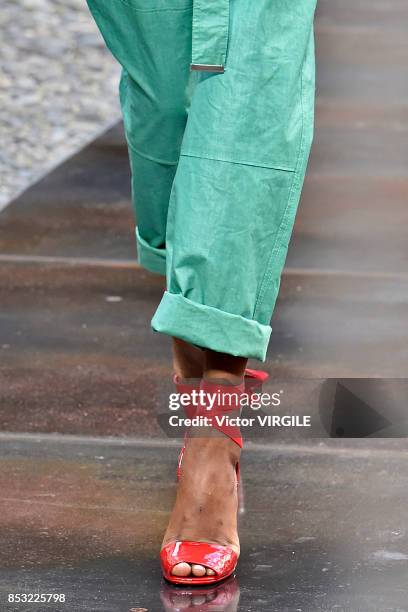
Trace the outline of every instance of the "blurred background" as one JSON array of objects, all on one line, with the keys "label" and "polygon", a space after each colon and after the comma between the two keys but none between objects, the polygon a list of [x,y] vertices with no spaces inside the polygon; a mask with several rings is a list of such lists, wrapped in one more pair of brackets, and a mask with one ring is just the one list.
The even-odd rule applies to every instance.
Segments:
[{"label": "blurred background", "polygon": [[1,44],[0,53],[0,209],[30,183],[89,141],[104,127],[119,118],[119,107],[117,98],[118,66],[105,48],[84,0],[2,0],[0,16]]}]

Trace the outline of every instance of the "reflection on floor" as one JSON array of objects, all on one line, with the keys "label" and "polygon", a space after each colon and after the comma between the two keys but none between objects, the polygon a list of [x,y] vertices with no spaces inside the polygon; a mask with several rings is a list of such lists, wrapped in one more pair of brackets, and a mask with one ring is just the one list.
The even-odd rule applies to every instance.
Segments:
[{"label": "reflection on floor", "polygon": [[[91,144],[22,195],[0,215],[0,431],[32,434],[0,434],[0,611],[126,612],[197,611],[288,612],[406,612],[408,608],[408,458],[405,440],[312,440],[298,432],[289,443],[282,435],[253,437],[243,461],[246,512],[241,517],[242,554],[236,578],[215,589],[187,591],[166,585],[160,577],[157,554],[175,490],[176,441],[167,440],[152,413],[165,403],[163,381],[171,381],[169,340],[150,331],[148,323],[163,292],[163,280],[136,266],[128,157],[120,125]],[[408,254],[406,246],[408,173],[407,100],[408,93],[406,29],[408,3],[404,0],[319,0],[316,27],[318,70],[316,134],[308,175],[272,325],[274,332],[265,367],[272,375],[270,385],[284,379],[287,414],[306,414],[311,407],[318,435],[406,435],[400,425],[400,408],[406,406],[406,392],[378,378],[408,378]],[[65,593],[65,605],[9,603],[8,593]],[[143,441],[77,438],[68,436],[141,436]],[[365,411],[364,432],[356,431],[355,406]],[[328,377],[349,379],[338,393]],[[376,384],[349,381],[356,378],[378,379]]]},{"label": "reflection on floor", "polygon": [[[8,592],[65,593],[67,604],[60,607],[42,605],[33,609],[71,610],[77,612],[125,612],[131,609],[153,612],[182,610],[267,612],[348,610],[370,612],[405,611],[408,599],[408,537],[406,509],[408,501],[408,458],[405,441],[369,440],[349,443],[333,440],[305,445],[251,446],[245,453],[243,461],[245,512],[240,518],[242,553],[236,578],[218,589],[184,590],[164,584],[156,557],[175,490],[176,443],[51,436],[31,436],[3,434],[1,438],[0,469],[0,597],[4,603]],[[18,606],[7,608],[2,604],[1,610],[19,610]]]}]

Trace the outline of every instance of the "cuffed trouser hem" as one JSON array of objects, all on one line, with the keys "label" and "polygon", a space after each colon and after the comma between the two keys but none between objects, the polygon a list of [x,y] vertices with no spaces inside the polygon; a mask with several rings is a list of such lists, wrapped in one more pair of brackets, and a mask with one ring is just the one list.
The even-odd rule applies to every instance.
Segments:
[{"label": "cuffed trouser hem", "polygon": [[267,349],[271,332],[271,327],[243,317],[222,311],[216,308],[194,302],[178,294],[172,294],[166,291],[151,322],[152,328],[157,331],[182,339],[192,344],[235,356],[247,357],[265,361]]},{"label": "cuffed trouser hem", "polygon": [[153,247],[148,244],[140,235],[137,226],[135,231],[136,235],[138,263],[151,272],[166,275],[166,250]]}]

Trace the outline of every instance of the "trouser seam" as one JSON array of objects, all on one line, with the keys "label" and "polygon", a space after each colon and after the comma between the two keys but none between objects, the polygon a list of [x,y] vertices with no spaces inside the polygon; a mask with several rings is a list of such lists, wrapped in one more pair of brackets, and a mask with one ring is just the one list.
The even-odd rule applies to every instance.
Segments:
[{"label": "trouser seam", "polygon": [[199,152],[195,153],[182,151],[180,155],[182,157],[188,157],[202,159],[224,163],[231,164],[254,167],[257,168],[262,168],[290,173],[294,173],[296,169],[286,164],[282,164],[278,162],[269,163],[263,162],[234,159],[228,159],[222,155],[215,155],[205,152]]},{"label": "trouser seam", "polygon": [[130,149],[135,153],[141,157],[150,161],[164,165],[173,166],[177,166],[179,162],[178,160],[173,162],[173,161],[166,160],[152,156],[142,152],[135,147],[130,141],[128,137],[127,139],[127,143]]}]

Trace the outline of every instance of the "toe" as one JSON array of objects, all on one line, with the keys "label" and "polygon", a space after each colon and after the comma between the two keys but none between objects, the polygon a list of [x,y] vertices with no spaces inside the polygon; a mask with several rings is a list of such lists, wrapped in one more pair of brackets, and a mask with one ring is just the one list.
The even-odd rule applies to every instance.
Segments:
[{"label": "toe", "polygon": [[203,566],[198,564],[194,564],[191,566],[192,574],[197,577],[201,577],[206,575],[206,568]]},{"label": "toe", "polygon": [[176,564],[173,568],[171,573],[175,576],[182,577],[186,577],[190,575],[191,573],[191,565],[185,562],[181,562],[183,563]]},{"label": "toe", "polygon": [[209,576],[214,576],[215,574],[214,570],[213,570],[209,568],[206,569],[206,574]]}]

